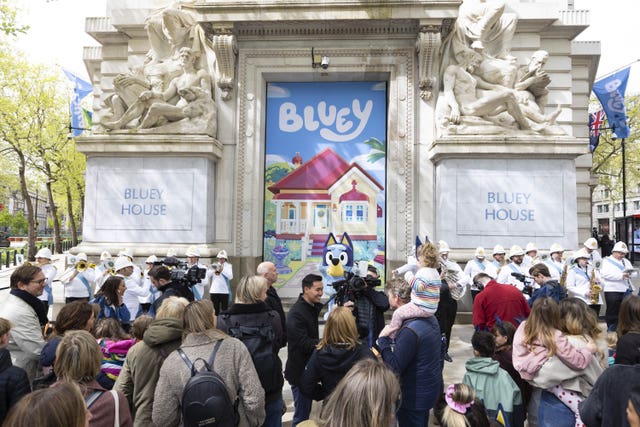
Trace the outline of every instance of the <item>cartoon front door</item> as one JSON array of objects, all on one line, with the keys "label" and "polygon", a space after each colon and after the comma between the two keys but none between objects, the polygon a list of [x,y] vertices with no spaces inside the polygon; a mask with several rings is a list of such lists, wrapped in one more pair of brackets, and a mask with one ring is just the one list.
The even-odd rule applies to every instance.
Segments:
[{"label": "cartoon front door", "polygon": [[319,230],[327,230],[329,226],[329,209],[328,205],[324,204],[319,204],[314,206],[313,221],[314,229]]}]

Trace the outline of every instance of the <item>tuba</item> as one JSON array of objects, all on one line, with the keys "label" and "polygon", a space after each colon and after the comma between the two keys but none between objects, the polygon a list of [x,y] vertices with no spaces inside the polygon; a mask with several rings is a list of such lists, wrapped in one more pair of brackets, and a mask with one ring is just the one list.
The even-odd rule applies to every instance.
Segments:
[{"label": "tuba", "polygon": [[445,271],[444,280],[448,282],[448,283],[457,284],[459,280],[458,274],[458,270],[456,269],[450,268],[448,265],[449,261],[447,260],[440,260],[440,263],[441,271]]}]

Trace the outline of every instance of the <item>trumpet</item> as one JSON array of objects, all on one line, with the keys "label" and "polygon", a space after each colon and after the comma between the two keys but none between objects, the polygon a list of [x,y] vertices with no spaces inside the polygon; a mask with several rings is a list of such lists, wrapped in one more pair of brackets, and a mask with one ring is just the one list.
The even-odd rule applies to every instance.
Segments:
[{"label": "trumpet", "polygon": [[88,263],[84,261],[81,260],[75,264],[75,269],[79,272],[83,272],[87,270],[88,268]]},{"label": "trumpet", "polygon": [[222,264],[221,264],[218,262],[211,264],[211,267],[214,271],[215,275],[220,275],[222,270]]}]

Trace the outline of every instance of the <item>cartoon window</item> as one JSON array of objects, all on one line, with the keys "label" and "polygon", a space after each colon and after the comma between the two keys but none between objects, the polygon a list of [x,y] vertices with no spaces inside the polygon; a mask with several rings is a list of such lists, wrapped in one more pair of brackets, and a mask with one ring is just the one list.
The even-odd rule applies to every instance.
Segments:
[{"label": "cartoon window", "polygon": [[367,219],[367,207],[364,205],[357,205],[356,208],[356,222],[365,222]]},{"label": "cartoon window", "polygon": [[353,222],[353,205],[351,204],[345,204],[343,207],[343,221],[346,222]]}]

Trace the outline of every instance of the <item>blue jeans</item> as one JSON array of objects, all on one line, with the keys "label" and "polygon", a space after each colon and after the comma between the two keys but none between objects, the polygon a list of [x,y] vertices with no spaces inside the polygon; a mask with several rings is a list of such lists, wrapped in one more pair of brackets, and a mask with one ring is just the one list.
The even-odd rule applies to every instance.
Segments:
[{"label": "blue jeans", "polygon": [[282,408],[283,400],[281,394],[280,397],[273,402],[266,404],[265,408],[266,416],[265,420],[262,427],[282,427]]},{"label": "blue jeans", "polygon": [[398,423],[398,427],[427,427],[429,419],[429,411],[419,410],[412,410],[401,408],[396,412],[396,418]]},{"label": "blue jeans", "polygon": [[297,386],[292,385],[291,388],[294,400],[294,413],[292,423],[292,427],[294,427],[299,423],[308,419],[310,415],[312,403],[312,400],[307,398],[303,396],[300,390]]},{"label": "blue jeans", "polygon": [[541,394],[540,402],[538,410],[538,423],[539,427],[574,427],[576,419],[574,413],[553,394],[543,390]]}]

